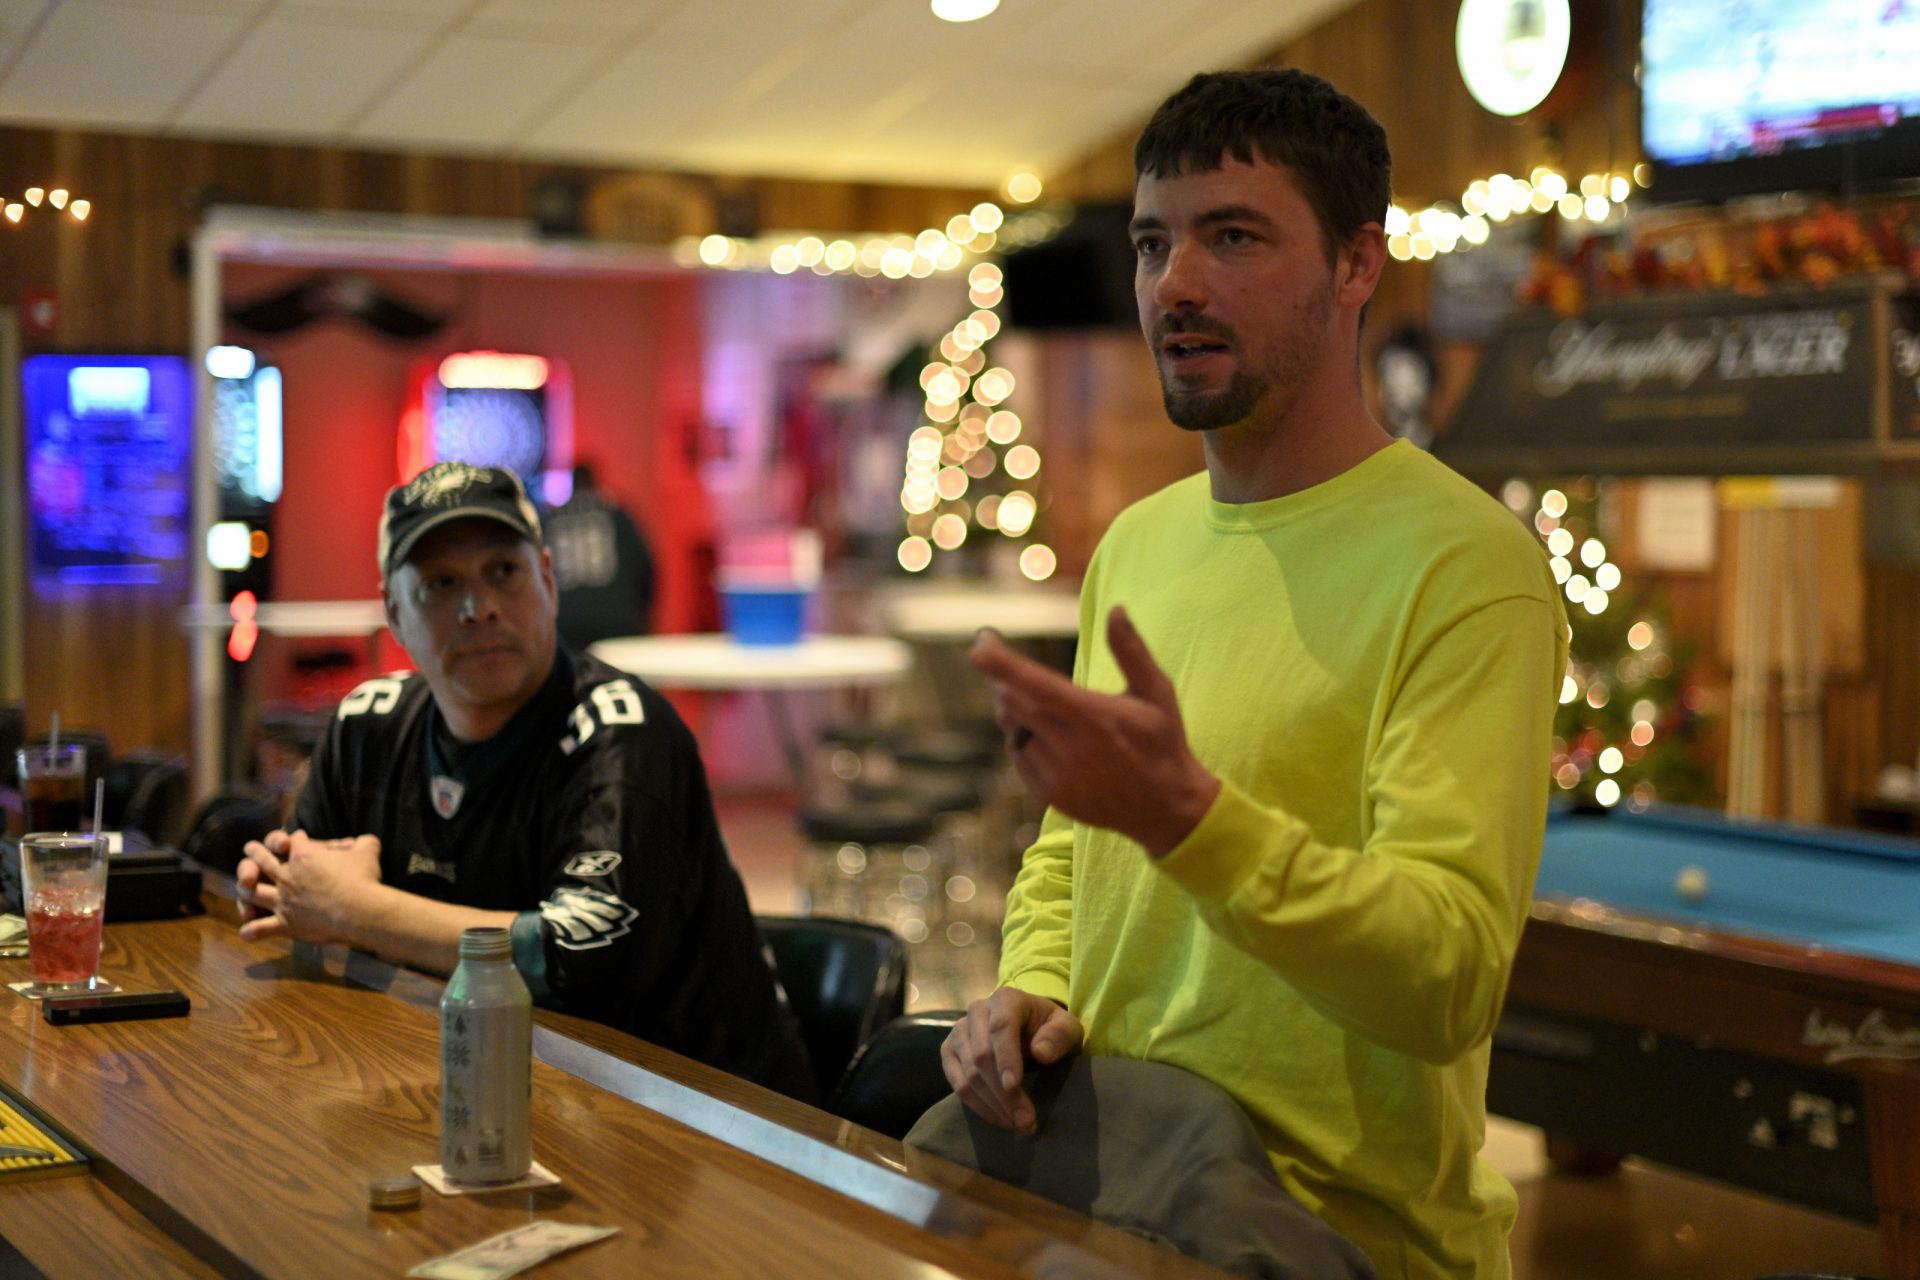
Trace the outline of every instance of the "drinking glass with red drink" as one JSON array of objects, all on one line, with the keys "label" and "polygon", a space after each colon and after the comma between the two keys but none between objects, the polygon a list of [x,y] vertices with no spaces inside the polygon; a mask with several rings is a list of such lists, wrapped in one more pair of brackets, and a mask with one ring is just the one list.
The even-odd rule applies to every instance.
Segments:
[{"label": "drinking glass with red drink", "polygon": [[84,744],[74,743],[42,743],[20,747],[17,752],[17,763],[25,812],[26,832],[69,832],[82,830],[84,823],[86,752]]},{"label": "drinking glass with red drink", "polygon": [[97,983],[107,876],[106,840],[101,835],[70,832],[31,832],[21,839],[21,860],[29,958],[35,994],[58,994],[89,990]]}]

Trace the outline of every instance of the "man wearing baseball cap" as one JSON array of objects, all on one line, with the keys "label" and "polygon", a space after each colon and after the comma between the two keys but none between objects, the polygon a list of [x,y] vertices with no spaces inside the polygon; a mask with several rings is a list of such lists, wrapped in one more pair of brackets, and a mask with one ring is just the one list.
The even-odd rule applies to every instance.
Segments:
[{"label": "man wearing baseball cap", "polygon": [[539,1004],[606,1023],[796,1097],[812,1093],[805,1052],[719,832],[696,744],[668,702],[639,680],[557,644],[555,579],[536,513],[518,480],[507,470],[443,461],[388,493],[379,533],[379,560],[388,624],[419,670],[367,680],[343,701],[316,752],[289,831],[250,845],[238,871],[247,936],[345,943],[428,971],[451,973],[463,928],[492,925],[511,929],[514,959]]}]

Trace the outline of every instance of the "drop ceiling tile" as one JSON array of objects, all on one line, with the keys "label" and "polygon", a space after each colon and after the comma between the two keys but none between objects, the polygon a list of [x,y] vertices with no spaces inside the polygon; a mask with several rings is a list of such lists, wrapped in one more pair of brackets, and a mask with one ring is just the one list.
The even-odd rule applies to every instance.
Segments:
[{"label": "drop ceiling tile", "polygon": [[51,12],[53,0],[0,0],[0,68],[4,68],[16,50],[44,15]]},{"label": "drop ceiling tile", "polygon": [[758,49],[840,33],[865,12],[877,6],[911,4],[917,0],[781,0],[777,3],[703,0],[679,0],[650,31],[655,38],[679,46],[722,55],[734,47]]},{"label": "drop ceiling tile", "polygon": [[1216,7],[1222,10],[1219,21],[1195,24],[1176,38],[1161,45],[1161,55],[1152,63],[1177,69],[1184,64],[1190,73],[1248,64],[1347,6],[1349,0],[1296,0],[1289,6],[1274,5],[1270,0],[1237,0],[1237,10],[1221,0],[1216,0]]},{"label": "drop ceiling tile", "polygon": [[949,78],[936,68],[902,67],[897,75],[878,77],[849,73],[851,69],[829,57],[815,56],[796,64],[788,73],[743,104],[741,109],[760,125],[778,126],[798,119],[846,132],[865,127],[876,113],[890,120],[937,93]]},{"label": "drop ceiling tile", "polygon": [[664,139],[685,133],[720,109],[729,84],[687,49],[649,40],[623,54],[553,109],[532,121],[519,140],[522,152],[580,159],[597,158],[633,162],[654,154]]},{"label": "drop ceiling tile", "polygon": [[456,8],[379,8],[362,0],[357,4],[351,0],[284,0],[273,12],[273,18],[299,21],[320,25],[331,24],[363,29],[370,28],[415,31],[439,31],[449,29],[454,23]]},{"label": "drop ceiling tile", "polygon": [[476,0],[295,0],[282,8],[321,8],[358,15],[366,13],[444,18],[456,16],[470,9]]},{"label": "drop ceiling tile", "polygon": [[251,6],[207,12],[153,9],[104,3],[99,0],[62,0],[19,54],[0,88],[0,117],[22,120],[140,127],[158,125],[249,21]]},{"label": "drop ceiling tile", "polygon": [[965,80],[969,71],[992,64],[1010,40],[1039,16],[1038,0],[1011,0],[987,21],[956,25],[938,20],[924,4],[894,1],[835,16],[811,40],[789,47],[786,58],[766,64],[761,73],[743,81],[731,99],[731,112],[714,123],[718,126],[803,119],[810,128],[855,133],[882,126]]},{"label": "drop ceiling tile", "polygon": [[1127,72],[1141,60],[1143,51],[1159,47],[1199,22],[1215,22],[1214,5],[1169,6],[1162,0],[1056,0],[998,58],[996,66],[1089,84]]},{"label": "drop ceiling tile", "polygon": [[[1058,168],[1139,123],[1160,98],[1198,68],[1246,61],[1351,4],[1352,0],[1002,0],[998,12],[972,24],[939,23],[924,0],[0,0],[0,119],[188,130],[210,136],[344,137],[366,145],[831,178],[993,182],[1015,163]],[[956,107],[974,110],[956,127]]]},{"label": "drop ceiling tile", "polygon": [[530,119],[550,104],[561,86],[571,84],[603,56],[602,48],[589,44],[542,43],[464,36],[451,37],[351,129],[355,140],[384,146],[471,147],[486,151],[505,149],[525,131]]},{"label": "drop ceiling tile", "polygon": [[251,16],[270,8],[275,0],[102,0],[115,7],[133,10],[224,15],[240,14]]},{"label": "drop ceiling tile", "polygon": [[176,127],[200,133],[325,138],[336,138],[373,97],[400,75],[432,38],[428,31],[397,33],[389,28],[360,27],[271,17],[257,26],[201,87],[173,122]]},{"label": "drop ceiling tile", "polygon": [[1115,89],[1091,90],[1047,80],[1000,75],[975,77],[967,83],[967,98],[940,97],[921,105],[873,133],[876,140],[900,144],[916,138],[943,137],[967,144],[954,150],[970,156],[985,180],[997,185],[1013,169],[1029,165],[1042,173],[1102,146],[1117,133],[1140,125],[1152,106],[1141,106],[1138,97]]},{"label": "drop ceiling tile", "polygon": [[867,68],[868,74],[890,67],[910,69],[931,65],[953,67],[956,71],[984,69],[1022,41],[1025,32],[1046,16],[1045,0],[1004,0],[1000,10],[986,19],[957,25],[936,18],[924,0],[897,0],[872,6],[853,19],[833,26],[828,54]]},{"label": "drop ceiling tile", "polygon": [[473,24],[493,22],[530,22],[549,23],[556,27],[572,27],[596,29],[608,33],[625,33],[651,26],[672,7],[672,0],[487,0],[473,16]]}]

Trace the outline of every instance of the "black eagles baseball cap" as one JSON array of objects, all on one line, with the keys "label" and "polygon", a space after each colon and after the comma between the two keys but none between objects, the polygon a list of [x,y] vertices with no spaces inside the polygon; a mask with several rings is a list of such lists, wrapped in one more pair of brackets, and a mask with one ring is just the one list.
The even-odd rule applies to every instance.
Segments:
[{"label": "black eagles baseball cap", "polygon": [[496,520],[535,545],[543,545],[540,520],[519,479],[506,468],[473,466],[464,462],[446,461],[433,465],[387,494],[379,532],[377,556],[383,580],[389,580],[425,534],[453,520],[473,518]]}]

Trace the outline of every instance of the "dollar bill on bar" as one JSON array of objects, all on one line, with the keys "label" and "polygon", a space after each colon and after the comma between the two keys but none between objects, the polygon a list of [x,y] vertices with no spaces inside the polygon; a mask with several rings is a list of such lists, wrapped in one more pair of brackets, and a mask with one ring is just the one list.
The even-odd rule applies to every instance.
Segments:
[{"label": "dollar bill on bar", "polygon": [[440,1258],[428,1260],[410,1269],[406,1275],[423,1280],[503,1280],[558,1254],[615,1235],[619,1229],[538,1220],[490,1238]]}]

